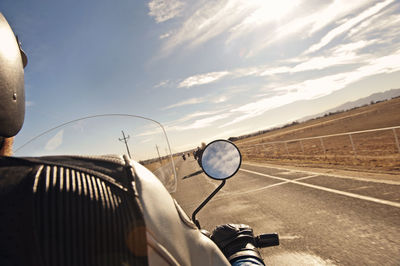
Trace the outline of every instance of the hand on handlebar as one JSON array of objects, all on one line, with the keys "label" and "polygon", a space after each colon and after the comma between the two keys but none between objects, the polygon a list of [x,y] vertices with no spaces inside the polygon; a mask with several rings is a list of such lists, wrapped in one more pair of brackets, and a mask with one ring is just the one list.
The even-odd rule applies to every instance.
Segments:
[{"label": "hand on handlebar", "polygon": [[217,245],[223,253],[231,263],[239,259],[246,258],[254,258],[261,262],[264,265],[261,255],[256,247],[255,240],[252,228],[247,225],[241,224],[224,224],[216,227],[211,236],[211,238]]}]

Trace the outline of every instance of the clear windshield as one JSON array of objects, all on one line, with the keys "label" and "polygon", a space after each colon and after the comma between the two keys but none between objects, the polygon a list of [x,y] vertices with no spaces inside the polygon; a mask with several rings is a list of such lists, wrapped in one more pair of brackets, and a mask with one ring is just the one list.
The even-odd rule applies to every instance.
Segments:
[{"label": "clear windshield", "polygon": [[138,116],[121,114],[106,114],[80,118],[60,125],[45,131],[27,142],[17,147],[14,152],[15,156],[75,155],[103,155],[114,154],[121,155],[126,154],[146,167],[155,174],[170,192],[176,191],[176,176],[173,158],[167,135],[164,129],[160,123],[154,120],[147,118]]}]

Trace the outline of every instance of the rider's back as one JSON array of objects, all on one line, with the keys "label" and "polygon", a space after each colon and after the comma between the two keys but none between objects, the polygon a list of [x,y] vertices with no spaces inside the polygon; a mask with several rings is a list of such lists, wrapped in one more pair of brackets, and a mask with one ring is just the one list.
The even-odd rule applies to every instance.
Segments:
[{"label": "rider's back", "polygon": [[0,225],[0,265],[144,265],[148,264],[153,265],[230,265],[223,254],[213,242],[202,234],[187,217],[157,178],[142,166],[126,158],[116,157],[99,157],[93,158],[62,156],[21,159],[23,158],[0,157],[0,208],[1,212]]}]

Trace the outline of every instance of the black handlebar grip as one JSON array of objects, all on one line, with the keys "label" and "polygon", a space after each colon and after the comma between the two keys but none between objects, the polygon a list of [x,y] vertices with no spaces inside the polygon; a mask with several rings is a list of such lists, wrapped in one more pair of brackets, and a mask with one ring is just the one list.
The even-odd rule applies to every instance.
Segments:
[{"label": "black handlebar grip", "polygon": [[259,235],[255,237],[255,246],[259,248],[269,247],[271,246],[275,246],[279,245],[279,237],[277,233],[272,233],[274,234],[265,234]]}]

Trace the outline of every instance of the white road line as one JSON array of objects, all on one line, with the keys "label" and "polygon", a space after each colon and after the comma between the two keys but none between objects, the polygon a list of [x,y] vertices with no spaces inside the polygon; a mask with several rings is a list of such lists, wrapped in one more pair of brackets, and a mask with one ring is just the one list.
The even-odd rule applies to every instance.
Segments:
[{"label": "white road line", "polygon": [[386,200],[378,199],[373,197],[365,196],[353,193],[346,192],[321,186],[300,182],[298,180],[284,179],[286,178],[277,177],[257,172],[243,169],[240,169],[240,171],[246,172],[271,178],[275,179],[284,180],[287,182],[282,182],[279,184],[288,183],[292,183],[308,187],[325,191],[350,197],[364,200],[382,204],[395,207],[400,208],[400,203]]},{"label": "white road line", "polygon": [[[250,190],[243,191],[231,192],[225,191],[225,193],[220,195],[221,196],[214,197],[216,198],[212,200],[224,199],[235,196],[240,195],[252,193],[267,189],[277,186],[289,183],[295,180],[283,179],[285,181],[269,185],[263,187]],[[312,176],[308,176],[295,179],[296,180],[302,180],[314,177],[317,175],[310,175]],[[279,177],[268,176],[268,177],[273,178],[280,179]]]},{"label": "white road line", "polygon": [[242,165],[246,165],[259,167],[276,169],[289,171],[293,172],[297,172],[311,174],[316,174],[320,175],[336,177],[338,178],[351,179],[361,181],[379,183],[387,184],[392,185],[400,185],[400,181],[386,180],[379,180],[370,178],[354,177],[328,173],[316,172],[308,171],[304,170],[290,169],[282,167],[276,166],[268,166],[260,164],[246,163],[248,162],[244,163],[242,161]]}]

